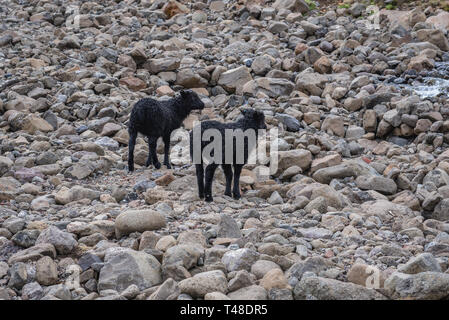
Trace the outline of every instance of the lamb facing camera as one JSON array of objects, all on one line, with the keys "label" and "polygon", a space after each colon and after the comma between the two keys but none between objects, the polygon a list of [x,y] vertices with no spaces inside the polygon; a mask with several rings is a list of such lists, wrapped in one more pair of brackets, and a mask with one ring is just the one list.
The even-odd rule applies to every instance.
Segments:
[{"label": "lamb facing camera", "polygon": [[[223,123],[216,121],[203,121],[190,132],[190,155],[194,165],[195,163],[199,197],[204,199],[208,202],[213,201],[212,192],[212,184],[214,173],[217,167],[221,165],[226,178],[226,186],[225,195],[231,196],[231,185],[233,180],[232,196],[236,199],[240,199],[241,197],[239,184],[240,176],[243,166],[247,163],[250,153],[257,146],[258,130],[262,129],[266,129],[265,118],[262,112],[251,109],[242,109],[241,112],[243,116],[235,122],[227,123]],[[209,163],[205,169],[205,176],[203,165],[205,161],[206,156]],[[209,148],[211,144],[218,147]]]}]

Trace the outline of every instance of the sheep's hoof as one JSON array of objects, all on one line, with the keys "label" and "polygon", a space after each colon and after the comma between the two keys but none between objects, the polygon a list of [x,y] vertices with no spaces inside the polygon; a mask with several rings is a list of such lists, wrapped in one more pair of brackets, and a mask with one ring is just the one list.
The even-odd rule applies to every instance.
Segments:
[{"label": "sheep's hoof", "polygon": [[225,192],[224,195],[231,197],[232,197],[232,196],[231,192]]},{"label": "sheep's hoof", "polygon": [[239,194],[233,194],[233,198],[236,200],[239,200],[241,197],[241,195]]},{"label": "sheep's hoof", "polygon": [[134,171],[134,166],[128,166],[128,172],[130,173]]},{"label": "sheep's hoof", "polygon": [[164,163],[164,165],[165,165],[167,169],[171,169],[172,168],[170,164]]},{"label": "sheep's hoof", "polygon": [[155,163],[154,166],[156,169],[160,169],[161,168],[161,164],[158,162],[159,163]]},{"label": "sheep's hoof", "polygon": [[205,196],[203,196],[205,195],[200,193],[199,196],[200,199],[204,199]]},{"label": "sheep's hoof", "polygon": [[207,202],[212,202],[213,201],[213,197],[210,195],[206,195],[205,200]]}]

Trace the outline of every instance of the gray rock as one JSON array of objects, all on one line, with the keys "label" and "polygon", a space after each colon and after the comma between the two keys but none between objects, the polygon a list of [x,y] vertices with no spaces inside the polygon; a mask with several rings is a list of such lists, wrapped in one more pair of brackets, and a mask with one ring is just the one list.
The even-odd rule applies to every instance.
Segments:
[{"label": "gray rock", "polygon": [[253,250],[246,248],[241,248],[243,249],[231,250],[225,253],[222,258],[222,261],[226,268],[228,272],[242,270],[250,271],[251,267],[255,261],[257,261],[259,257],[259,253]]},{"label": "gray rock", "polygon": [[34,245],[41,231],[37,230],[22,230],[18,232],[10,239],[15,243],[15,244],[25,248],[28,248]]},{"label": "gray rock", "polygon": [[14,164],[13,161],[6,157],[2,156],[0,156],[0,177],[4,175],[13,165]]},{"label": "gray rock", "polygon": [[164,253],[163,260],[163,267],[171,265],[180,265],[187,269],[189,269],[196,265],[199,258],[204,255],[204,249],[196,245],[176,245],[171,247]]},{"label": "gray rock", "polygon": [[115,223],[116,236],[119,238],[124,235],[135,232],[141,232],[155,230],[162,228],[166,225],[165,217],[157,211],[151,210],[129,210],[122,213],[116,218]]},{"label": "gray rock", "polygon": [[110,253],[105,255],[105,266],[101,269],[98,282],[98,290],[102,290],[113,289],[120,293],[126,289],[131,285],[136,285],[141,291],[158,284],[162,283],[161,272],[161,265],[155,257],[144,252],[140,252],[129,249],[125,249],[114,252],[114,247]]},{"label": "gray rock", "polygon": [[395,272],[385,281],[384,286],[389,296],[394,299],[430,300],[428,299],[437,300],[447,297],[449,290],[449,274],[437,272],[423,272],[411,275],[398,272]]},{"label": "gray rock", "polygon": [[398,268],[398,272],[409,274],[415,274],[428,271],[435,272],[442,272],[441,267],[438,262],[435,258],[431,253],[423,253],[411,259],[406,263]]},{"label": "gray rock", "polygon": [[9,270],[10,280],[9,278],[8,286],[19,290],[26,284],[28,280],[28,276],[27,269],[25,264],[21,262],[16,262],[18,263],[13,264]]},{"label": "gray rock", "polygon": [[241,288],[250,286],[254,284],[255,284],[256,278],[254,275],[245,270],[238,270],[235,275],[229,282],[228,287],[229,291],[235,291]]},{"label": "gray rock", "polygon": [[50,257],[46,256],[37,261],[36,266],[36,279],[39,284],[47,286],[55,284],[58,280],[58,276],[57,265]]},{"label": "gray rock", "polygon": [[46,229],[42,231],[36,241],[36,244],[48,243],[53,245],[58,253],[62,255],[66,255],[71,253],[77,245],[77,241],[73,238],[75,237],[70,233],[59,230],[57,227],[51,226]]},{"label": "gray rock", "polygon": [[293,292],[295,300],[384,300],[387,298],[375,290],[351,283],[347,283],[332,279],[312,276],[303,278],[295,287]]},{"label": "gray rock", "polygon": [[236,221],[230,216],[226,214],[222,214],[221,217],[218,227],[217,237],[230,238],[241,238],[242,234],[240,229]]},{"label": "gray rock", "polygon": [[285,9],[295,12],[306,13],[311,9],[309,9],[309,5],[303,0],[276,0],[274,4],[273,3],[273,8],[278,9],[276,10]]},{"label": "gray rock", "polygon": [[7,229],[13,234],[15,234],[21,230],[25,227],[25,220],[15,217],[10,217],[3,222],[2,226]]},{"label": "gray rock", "polygon": [[44,291],[40,284],[36,282],[32,282],[23,286],[22,291],[22,298],[25,300],[40,300],[43,296],[44,295]]},{"label": "gray rock", "polygon": [[241,93],[249,95],[256,96],[258,92],[262,93],[272,98],[276,98],[282,96],[288,96],[294,89],[294,83],[286,79],[278,78],[274,78],[263,77],[248,81],[244,85],[242,89]]},{"label": "gray rock", "polygon": [[268,296],[267,295],[267,291],[262,287],[257,285],[253,285],[251,286],[242,288],[236,291],[232,292],[227,295],[231,300],[267,300]]},{"label": "gray rock", "polygon": [[178,285],[176,281],[175,282],[172,278],[168,278],[163,284],[159,286],[157,290],[147,299],[152,300],[173,300],[177,299],[180,294],[181,293]]},{"label": "gray rock", "polygon": [[186,293],[195,298],[202,298],[208,293],[217,291],[226,294],[228,289],[227,281],[224,273],[220,270],[215,270],[199,273],[190,278],[183,280],[179,283],[179,287],[182,293]]},{"label": "gray rock", "polygon": [[449,220],[449,199],[443,199],[435,206],[434,210],[431,215],[431,218],[437,220],[441,221],[445,221]]},{"label": "gray rock", "polygon": [[392,194],[396,193],[397,187],[395,182],[391,179],[380,176],[360,176],[356,178],[356,183],[359,188],[365,190],[374,190],[386,194]]},{"label": "gray rock", "polygon": [[303,261],[299,261],[294,264],[287,270],[285,274],[290,284],[294,286],[298,281],[302,279],[303,274],[307,272],[312,272],[317,275],[319,275],[323,272],[329,269],[333,266],[333,263],[320,256],[311,257]]},{"label": "gray rock", "polygon": [[0,279],[4,277],[4,276],[8,274],[7,273],[9,268],[8,264],[5,262],[0,261]]},{"label": "gray rock", "polygon": [[[68,287],[66,285],[62,284],[58,284],[56,285],[50,286],[45,288],[44,291],[44,295],[53,300],[54,300],[54,298],[62,300],[72,300],[72,296],[70,291]],[[45,296],[43,299],[44,300]]]}]

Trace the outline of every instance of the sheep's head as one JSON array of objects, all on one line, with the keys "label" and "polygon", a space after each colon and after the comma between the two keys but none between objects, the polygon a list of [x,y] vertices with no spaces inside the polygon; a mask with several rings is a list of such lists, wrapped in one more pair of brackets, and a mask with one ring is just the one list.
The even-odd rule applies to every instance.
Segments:
[{"label": "sheep's head", "polygon": [[181,90],[180,93],[183,100],[186,106],[187,106],[192,110],[200,110],[204,109],[204,104],[200,98],[199,98],[198,94],[191,90]]},{"label": "sheep's head", "polygon": [[243,114],[244,118],[247,122],[251,123],[251,127],[255,129],[267,129],[267,127],[265,123],[265,117],[263,113],[263,112],[252,109],[241,109],[241,113]]}]

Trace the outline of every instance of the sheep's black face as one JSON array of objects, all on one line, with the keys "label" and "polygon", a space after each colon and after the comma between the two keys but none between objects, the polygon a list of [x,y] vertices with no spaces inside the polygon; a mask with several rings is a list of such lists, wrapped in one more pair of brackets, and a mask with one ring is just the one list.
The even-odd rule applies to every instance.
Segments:
[{"label": "sheep's black face", "polygon": [[252,109],[242,109],[241,112],[246,120],[251,123],[253,128],[256,129],[262,129],[266,130],[268,128],[267,127],[265,123],[265,117],[263,113],[263,112]]},{"label": "sheep's black face", "polygon": [[204,104],[200,98],[199,98],[198,94],[191,90],[181,90],[181,95],[191,110],[200,110],[204,109]]}]

